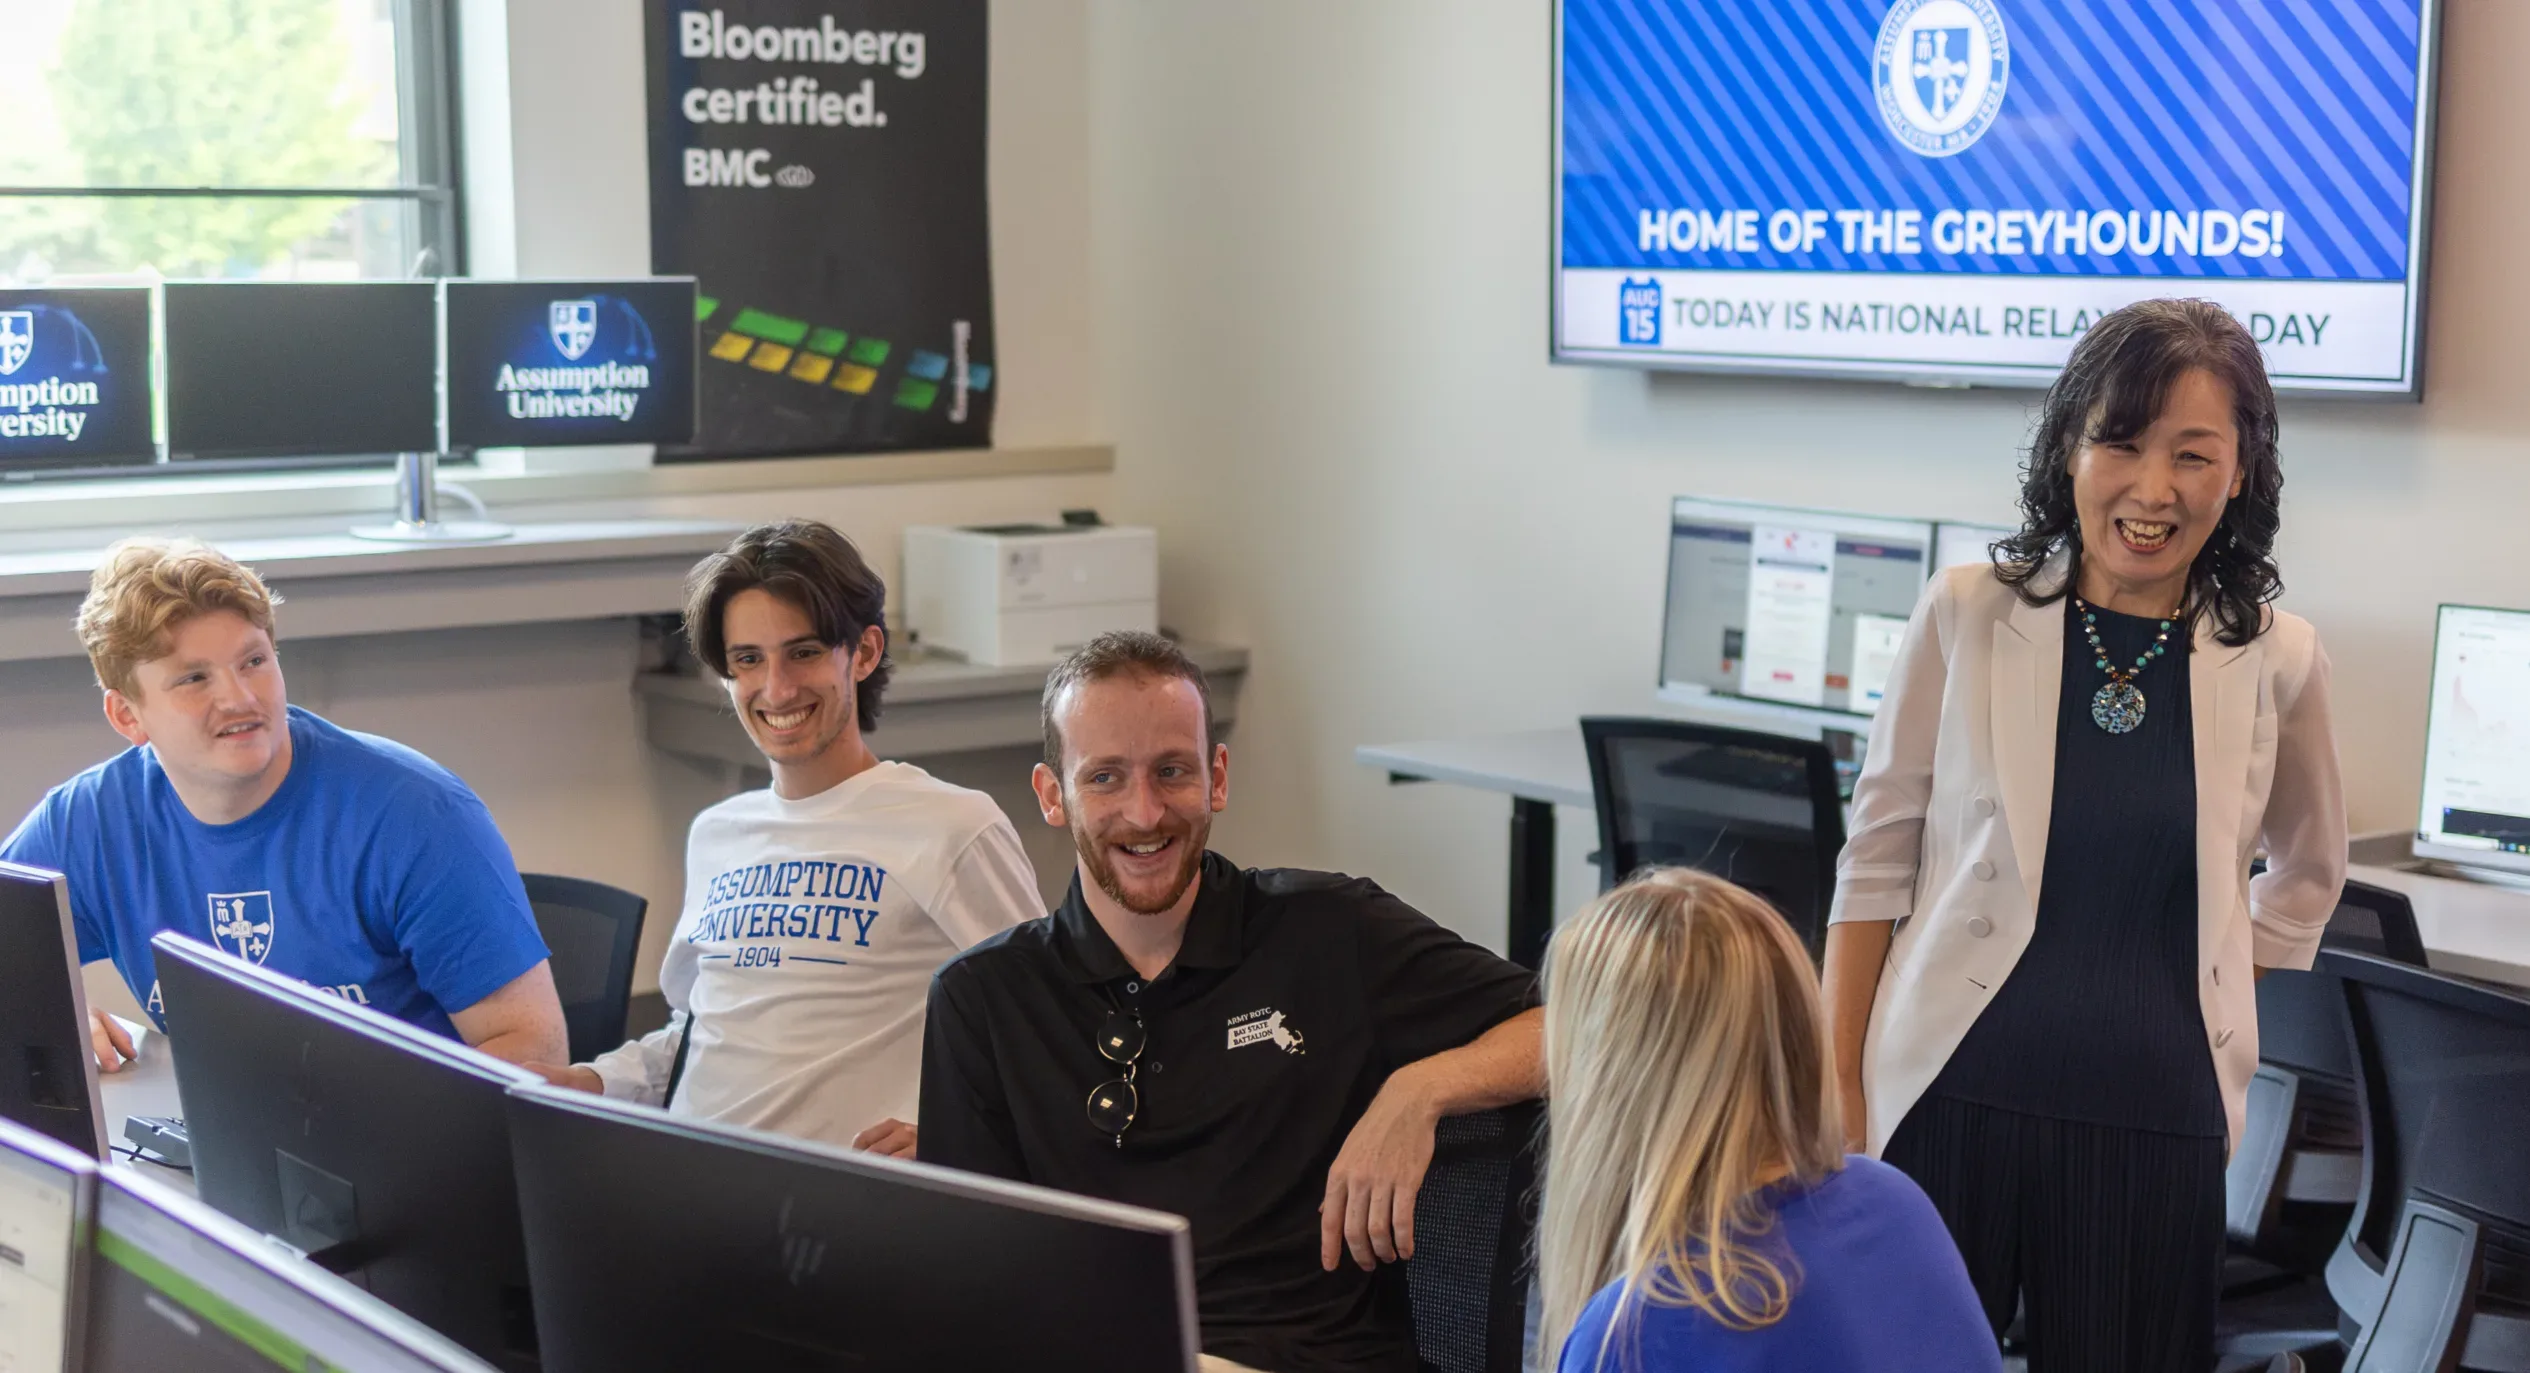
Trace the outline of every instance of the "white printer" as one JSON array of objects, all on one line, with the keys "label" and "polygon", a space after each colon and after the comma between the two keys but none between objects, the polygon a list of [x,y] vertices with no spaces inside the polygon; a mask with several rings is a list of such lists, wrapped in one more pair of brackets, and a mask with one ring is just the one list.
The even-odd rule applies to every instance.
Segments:
[{"label": "white printer", "polygon": [[1145,526],[1067,525],[909,526],[903,533],[903,603],[907,626],[923,646],[987,665],[1050,663],[1102,632],[1124,629],[1152,631],[1157,627],[1155,531]]}]

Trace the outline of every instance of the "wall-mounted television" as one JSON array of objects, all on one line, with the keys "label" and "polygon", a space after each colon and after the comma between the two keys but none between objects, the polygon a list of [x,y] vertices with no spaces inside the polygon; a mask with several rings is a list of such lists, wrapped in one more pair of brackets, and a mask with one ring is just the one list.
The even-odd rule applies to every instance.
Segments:
[{"label": "wall-mounted television", "polygon": [[2186,295],[2217,301],[2249,326],[2281,391],[2418,395],[2438,0],[1785,0],[1746,6],[1668,0],[1558,0],[1551,351],[1558,362],[2025,386],[2048,384],[2089,322],[2136,299]]}]

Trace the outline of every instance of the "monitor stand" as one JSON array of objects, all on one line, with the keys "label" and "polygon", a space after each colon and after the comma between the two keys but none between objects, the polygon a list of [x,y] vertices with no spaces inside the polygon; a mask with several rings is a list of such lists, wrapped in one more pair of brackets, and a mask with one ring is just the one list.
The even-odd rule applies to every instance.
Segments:
[{"label": "monitor stand", "polygon": [[470,543],[493,542],[513,536],[512,527],[487,521],[441,521],[438,516],[437,452],[406,453],[397,455],[395,517],[393,524],[354,526],[349,532],[362,539],[401,543]]}]

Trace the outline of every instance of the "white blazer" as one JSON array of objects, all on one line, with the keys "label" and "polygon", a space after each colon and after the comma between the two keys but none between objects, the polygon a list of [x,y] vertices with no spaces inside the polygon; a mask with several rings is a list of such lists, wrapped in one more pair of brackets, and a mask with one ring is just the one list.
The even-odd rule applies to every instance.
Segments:
[{"label": "white blazer", "polygon": [[[1913,613],[1875,723],[1853,801],[1851,836],[1841,856],[1830,921],[1896,921],[1871,1014],[1863,1061],[1870,1147],[1876,1157],[2018,962],[2033,935],[2051,813],[2066,614],[2063,605],[2028,606],[1984,564],[1938,573]],[[2197,797],[2198,983],[2203,1018],[2234,1144],[2259,1056],[2253,966],[2308,968],[2340,894],[2347,857],[2346,821],[2328,703],[2329,662],[2307,620],[2270,609],[2268,629],[2244,647],[2221,645],[2200,620],[2189,661]],[[2247,866],[2262,841],[2269,870],[2251,882]]]}]

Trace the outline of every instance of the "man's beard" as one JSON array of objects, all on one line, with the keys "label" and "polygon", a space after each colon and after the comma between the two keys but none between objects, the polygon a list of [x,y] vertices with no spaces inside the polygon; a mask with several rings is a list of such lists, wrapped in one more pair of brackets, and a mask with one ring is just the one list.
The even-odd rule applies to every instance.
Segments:
[{"label": "man's beard", "polygon": [[1106,895],[1134,914],[1149,915],[1168,911],[1182,898],[1199,874],[1210,826],[1209,812],[1189,825],[1124,836],[1121,842],[1128,844],[1175,837],[1180,855],[1178,869],[1163,895],[1155,900],[1130,896],[1114,870],[1108,841],[1088,835],[1079,825],[1071,827],[1075,845],[1089,876]]}]

